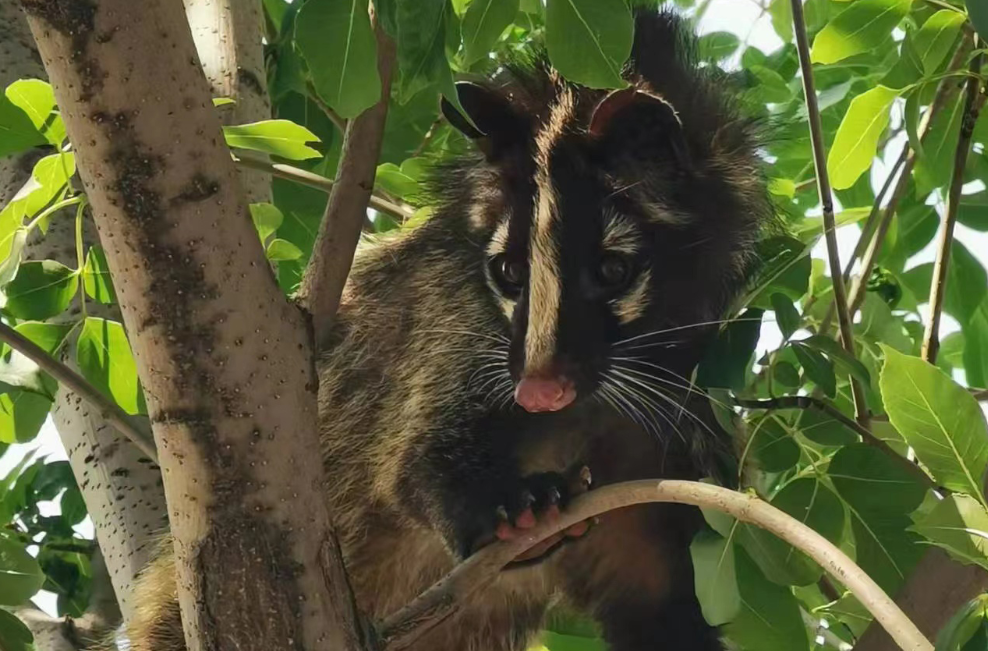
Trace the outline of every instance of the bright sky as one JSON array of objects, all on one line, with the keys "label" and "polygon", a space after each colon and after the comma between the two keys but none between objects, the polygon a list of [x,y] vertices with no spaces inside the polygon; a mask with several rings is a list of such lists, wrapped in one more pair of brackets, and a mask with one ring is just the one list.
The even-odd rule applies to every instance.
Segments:
[{"label": "bright sky", "polygon": [[[768,53],[781,46],[782,42],[775,33],[768,17],[753,0],[713,0],[700,26],[700,32],[727,31],[737,34],[743,41]],[[67,459],[50,419],[35,441],[29,445],[15,446],[0,458],[0,477],[4,476],[30,449],[38,448],[38,457],[47,455],[50,460]],[[958,223],[957,239],[964,243],[981,262],[988,267],[988,233],[979,233]],[[759,346],[760,352],[776,348],[782,337],[774,324],[766,321]],[[892,148],[883,161],[875,164],[872,170],[873,183],[877,188],[883,182],[889,165],[897,159],[900,151]],[[856,233],[852,227],[838,230],[841,259],[847,260],[856,241]],[[915,256],[909,263],[910,267],[932,261],[935,256],[935,246],[932,242],[926,249]],[[55,595],[43,592],[35,598],[36,603],[51,614],[55,615]],[[957,329],[957,323],[948,315],[944,315],[941,336]],[[76,528],[83,536],[92,537],[92,525],[88,519]],[[42,505],[46,513],[54,514],[58,512],[57,503],[47,503]],[[826,258],[822,241],[813,255]],[[900,146],[907,139],[904,135],[899,142]]]}]

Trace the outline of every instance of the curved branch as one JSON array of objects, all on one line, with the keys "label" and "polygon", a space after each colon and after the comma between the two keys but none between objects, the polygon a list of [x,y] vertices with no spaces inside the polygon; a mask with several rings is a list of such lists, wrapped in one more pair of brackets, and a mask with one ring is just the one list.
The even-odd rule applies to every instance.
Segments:
[{"label": "curved branch", "polygon": [[811,528],[754,496],[703,483],[677,480],[640,480],[605,486],[579,496],[556,522],[543,522],[519,539],[489,546],[468,559],[406,607],[385,620],[380,629],[380,637],[387,651],[398,651],[406,648],[419,636],[454,613],[469,595],[491,583],[503,568],[519,555],[539,542],[575,524],[609,511],[638,504],[665,502],[705,507],[729,514],[742,521],[764,528],[805,553],[844,585],[872,614],[905,651],[933,651],[933,646],[874,581],[843,552]]},{"label": "curved branch", "polygon": [[[801,69],[818,189],[823,211],[822,218],[842,346],[850,356],[855,357],[855,350],[851,317],[848,308],[844,281],[837,243],[832,191],[828,174],[825,148],[812,68],[807,34],[803,14],[802,0],[791,0],[794,32]],[[851,376],[850,380],[856,420],[863,428],[867,428],[869,416],[864,390],[857,378]]]},{"label": "curved branch", "polygon": [[154,443],[150,440],[130,421],[130,417],[118,406],[101,393],[80,375],[52,357],[48,353],[6,324],[0,322],[0,340],[8,344],[11,348],[27,357],[56,380],[87,400],[91,404],[100,410],[101,417],[137,446],[150,458],[157,462],[157,457]]}]

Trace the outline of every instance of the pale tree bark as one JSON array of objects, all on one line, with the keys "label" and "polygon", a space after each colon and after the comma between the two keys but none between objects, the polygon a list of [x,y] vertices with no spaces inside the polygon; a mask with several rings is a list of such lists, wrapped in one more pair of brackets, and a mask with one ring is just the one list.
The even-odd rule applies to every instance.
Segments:
[{"label": "pale tree bark", "polygon": [[[261,39],[264,24],[261,0],[184,0],[186,12],[203,69],[215,97],[225,97],[235,100],[234,104],[221,107],[220,114],[224,124],[242,124],[271,118],[271,107],[267,91],[263,49]],[[271,176],[259,171],[241,168],[239,176],[248,203],[271,202]]]},{"label": "pale tree bark", "polygon": [[[61,386],[52,410],[52,419],[65,448],[94,524],[96,536],[106,560],[98,566],[109,573],[125,620],[133,608],[131,593],[135,577],[148,562],[156,539],[167,527],[167,515],[159,468],[111,428],[98,413],[71,391]],[[216,95],[236,100],[224,113],[228,123],[253,122],[271,117],[264,81],[260,2],[212,2],[189,0],[189,14]],[[47,78],[20,4],[11,0],[0,0],[0,83],[3,87],[20,78]],[[72,267],[76,262],[75,225],[70,210],[54,217],[46,236],[35,233],[25,250],[26,259],[53,259]],[[0,161],[0,206],[4,205],[22,186],[37,159],[46,152],[40,149]],[[254,173],[240,179],[251,201],[270,201],[270,180],[266,175]],[[87,315],[121,321],[119,308],[87,302]],[[83,241],[86,250],[97,241],[95,229],[88,214],[84,224]],[[63,350],[62,361],[75,368],[74,340]],[[58,320],[73,321],[81,317],[78,301]],[[44,639],[52,641],[54,632],[68,629],[49,626]],[[134,419],[140,426],[150,428],[146,419]]]},{"label": "pale tree bark", "polygon": [[189,649],[359,649],[366,637],[347,588],[326,503],[318,445],[314,358],[307,320],[282,294],[270,273],[239,188],[180,0],[23,0],[71,140],[76,146],[78,166],[107,255],[146,396],[161,464],[176,555],[179,598]]}]

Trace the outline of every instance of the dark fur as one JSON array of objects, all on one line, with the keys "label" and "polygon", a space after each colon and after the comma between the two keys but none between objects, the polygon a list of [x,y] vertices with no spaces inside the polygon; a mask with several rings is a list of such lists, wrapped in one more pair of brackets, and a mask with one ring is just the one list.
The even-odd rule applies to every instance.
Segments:
[{"label": "dark fur", "polygon": [[[671,102],[681,117],[683,149],[670,138],[668,117],[637,104],[614,121],[602,138],[588,139],[585,127],[604,92],[576,88],[555,78],[541,60],[506,72],[490,85],[498,95],[480,94],[463,102],[484,134],[454,116],[454,122],[478,140],[485,155],[457,160],[438,169],[432,185],[436,215],[410,234],[361,250],[347,288],[331,345],[320,369],[324,454],[332,503],[359,606],[370,616],[381,619],[409,601],[493,533],[500,507],[515,516],[534,496],[536,509],[546,505],[556,489],[565,497],[573,471],[587,464],[597,485],[646,477],[699,478],[710,472],[712,451],[730,446],[709,426],[669,408],[665,417],[652,412],[647,427],[591,396],[606,373],[614,341],[663,328],[720,319],[740,290],[750,269],[752,245],[771,213],[755,151],[755,131],[724,90],[724,78],[696,66],[691,38],[670,14],[640,13],[629,80]],[[598,618],[613,651],[721,649],[716,632],[704,623],[695,599],[688,546],[701,520],[694,508],[653,504],[609,513],[582,539],[561,549],[541,564],[514,570],[469,603],[457,620],[445,623],[416,644],[419,651],[521,651],[540,627],[546,607],[560,598]],[[559,194],[562,301],[555,365],[576,378],[581,398],[559,413],[530,414],[510,404],[510,384],[522,371],[520,352],[531,307],[523,292],[509,322],[489,284],[487,247],[502,216],[510,212],[507,255],[527,257],[538,167],[544,163]],[[651,274],[640,315],[620,323],[600,291],[580,280],[597,256],[604,204],[632,219],[645,247],[636,263]],[[148,572],[141,588],[142,607],[129,630],[135,651],[181,648],[170,556],[165,553]],[[682,329],[675,346],[648,348],[647,361],[688,377],[715,327]],[[549,108],[571,93],[575,107],[550,152],[539,152],[536,137],[550,119]],[[647,205],[656,200],[692,218],[682,227],[656,223]],[[681,389],[668,392],[696,413],[703,404]]]}]

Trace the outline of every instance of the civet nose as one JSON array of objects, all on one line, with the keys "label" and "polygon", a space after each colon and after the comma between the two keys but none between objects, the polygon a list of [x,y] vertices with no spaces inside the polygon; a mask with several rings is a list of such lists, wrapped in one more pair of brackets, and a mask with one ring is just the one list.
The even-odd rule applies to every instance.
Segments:
[{"label": "civet nose", "polygon": [[577,396],[574,384],[567,378],[560,376],[553,377],[525,377],[517,384],[515,391],[515,401],[528,412],[546,412],[559,411],[573,402]]}]

